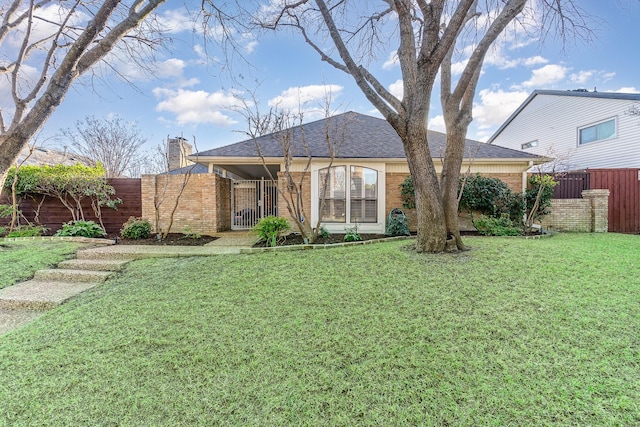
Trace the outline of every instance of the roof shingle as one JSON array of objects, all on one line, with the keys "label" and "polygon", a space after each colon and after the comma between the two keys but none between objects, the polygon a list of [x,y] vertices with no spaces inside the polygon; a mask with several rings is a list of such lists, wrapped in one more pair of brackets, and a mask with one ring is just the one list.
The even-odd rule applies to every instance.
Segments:
[{"label": "roof shingle", "polygon": [[[294,142],[292,146],[294,157],[307,157],[302,140],[306,142],[309,154],[314,158],[330,158],[326,134],[337,147],[335,158],[401,159],[406,157],[401,139],[386,120],[353,112],[347,112],[335,116],[294,127],[286,131],[278,132],[247,140],[201,152],[190,156],[193,161],[196,157],[229,157],[254,158],[259,156],[256,143],[264,157],[283,157],[282,137],[288,134]],[[467,139],[464,153],[470,153],[472,157],[486,159],[527,159],[539,158],[536,155]],[[434,131],[428,131],[428,143],[433,157],[444,155],[446,143],[446,134]]]}]

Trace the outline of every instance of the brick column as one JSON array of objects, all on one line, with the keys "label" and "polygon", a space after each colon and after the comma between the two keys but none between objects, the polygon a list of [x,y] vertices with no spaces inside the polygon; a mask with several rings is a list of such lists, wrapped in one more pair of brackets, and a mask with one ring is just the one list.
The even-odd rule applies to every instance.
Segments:
[{"label": "brick column", "polygon": [[582,198],[589,200],[591,208],[591,232],[608,232],[608,200],[610,191],[606,189],[597,189],[595,190],[586,190],[582,191]]}]

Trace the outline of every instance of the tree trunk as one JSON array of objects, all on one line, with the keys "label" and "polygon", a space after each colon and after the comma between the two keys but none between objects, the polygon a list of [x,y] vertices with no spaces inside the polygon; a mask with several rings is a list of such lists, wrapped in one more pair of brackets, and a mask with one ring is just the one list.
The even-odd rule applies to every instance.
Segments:
[{"label": "tree trunk", "polygon": [[19,155],[27,140],[23,138],[17,133],[7,133],[3,134],[0,134],[0,153],[3,153],[0,157],[0,189],[4,188],[4,186],[7,176],[9,170]]},{"label": "tree trunk", "polygon": [[442,252],[446,249],[447,231],[444,214],[443,201],[439,186],[437,174],[427,146],[426,127],[424,123],[409,124],[407,132],[403,139],[409,167],[414,184],[418,234],[416,241],[416,252]]},{"label": "tree trunk", "polygon": [[466,250],[460,234],[458,218],[458,192],[460,172],[464,155],[464,151],[466,135],[466,129],[461,129],[460,126],[447,124],[446,147],[445,158],[441,178],[441,187],[444,211],[444,215],[448,239],[447,250],[453,251],[458,250]]}]

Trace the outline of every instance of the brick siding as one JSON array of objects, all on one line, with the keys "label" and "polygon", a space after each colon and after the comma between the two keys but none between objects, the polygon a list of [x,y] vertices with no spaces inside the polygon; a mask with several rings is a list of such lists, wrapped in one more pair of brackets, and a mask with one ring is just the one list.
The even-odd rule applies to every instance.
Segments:
[{"label": "brick siding", "polygon": [[[190,177],[180,196],[171,227],[171,232],[183,232],[187,227],[198,233],[208,235],[229,229],[231,221],[230,214],[230,180],[211,174],[197,174]],[[185,177],[184,175],[143,175],[142,180],[142,217],[148,218],[155,227],[155,217],[154,196],[156,192],[160,197],[164,192],[164,199],[159,207],[160,219],[157,231],[163,231],[169,224],[171,212],[174,207]]]}]

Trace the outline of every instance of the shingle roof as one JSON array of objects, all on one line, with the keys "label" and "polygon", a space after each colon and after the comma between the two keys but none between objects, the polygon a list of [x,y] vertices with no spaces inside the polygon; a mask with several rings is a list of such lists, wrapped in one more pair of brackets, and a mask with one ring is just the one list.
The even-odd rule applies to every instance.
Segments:
[{"label": "shingle roof", "polygon": [[[289,134],[293,140],[293,149],[294,157],[307,157],[304,148],[300,142],[304,136],[310,155],[315,158],[330,158],[325,135],[328,132],[334,142],[343,141],[336,154],[335,158],[364,158],[381,159],[390,158],[397,159],[406,157],[401,139],[386,120],[353,112],[348,112],[339,115],[294,127],[289,130]],[[229,157],[252,158],[258,157],[257,142],[264,157],[283,157],[283,150],[281,140],[285,132],[278,132],[258,137],[255,141],[251,139],[201,152],[189,157],[193,160],[197,157]],[[540,157],[532,154],[467,139],[465,152],[476,158],[493,159],[531,159]],[[446,135],[440,132],[428,131],[428,145],[433,156],[445,155]]]},{"label": "shingle roof", "polygon": [[511,115],[489,139],[487,144],[491,144],[497,137],[520,113],[537,95],[565,96],[591,98],[628,100],[635,101],[640,101],[640,94],[630,93],[604,92],[591,92],[584,90],[567,90],[563,91],[559,90],[534,90],[527,98]]}]

